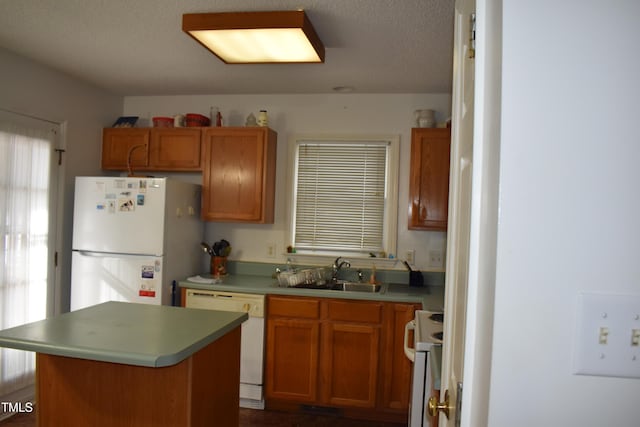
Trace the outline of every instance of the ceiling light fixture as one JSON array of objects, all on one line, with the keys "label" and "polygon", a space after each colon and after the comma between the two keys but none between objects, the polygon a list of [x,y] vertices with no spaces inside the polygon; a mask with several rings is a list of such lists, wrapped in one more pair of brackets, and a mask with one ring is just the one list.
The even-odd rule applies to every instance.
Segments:
[{"label": "ceiling light fixture", "polygon": [[181,29],[217,56],[224,62],[229,64],[244,63],[324,63],[324,47],[304,11],[275,11],[271,12],[241,12],[184,14]]}]

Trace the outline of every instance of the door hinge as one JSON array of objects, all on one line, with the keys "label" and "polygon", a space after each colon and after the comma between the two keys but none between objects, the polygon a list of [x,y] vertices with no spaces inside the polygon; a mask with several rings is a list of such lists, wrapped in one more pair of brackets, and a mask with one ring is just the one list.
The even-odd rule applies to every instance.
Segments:
[{"label": "door hinge", "polygon": [[57,250],[54,254],[54,267],[57,268],[58,266],[58,254]]},{"label": "door hinge", "polygon": [[472,13],[470,16],[469,39],[469,47],[468,54],[469,59],[475,59],[476,37],[476,14]]},{"label": "door hinge", "polygon": [[455,425],[456,427],[460,427],[461,423],[460,416],[461,418],[462,402],[463,383],[458,381],[457,385],[456,399],[455,406]]}]

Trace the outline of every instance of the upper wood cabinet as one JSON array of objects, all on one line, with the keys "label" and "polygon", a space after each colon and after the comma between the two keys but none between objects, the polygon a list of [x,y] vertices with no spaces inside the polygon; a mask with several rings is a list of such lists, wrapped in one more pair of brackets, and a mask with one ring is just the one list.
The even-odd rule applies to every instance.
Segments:
[{"label": "upper wood cabinet", "polygon": [[192,128],[160,128],[151,130],[151,136],[149,148],[149,163],[150,167],[160,170],[183,171],[200,171],[202,166],[201,157],[201,130]]},{"label": "upper wood cabinet", "polygon": [[203,192],[202,219],[210,221],[248,222],[259,223],[274,223],[274,210],[277,134],[271,129],[264,127],[222,127],[220,128],[203,128],[204,157],[203,162]]},{"label": "upper wood cabinet", "polygon": [[102,156],[102,169],[115,170],[127,170],[129,163],[131,167],[139,168],[144,168],[148,167],[148,162],[149,142],[150,134],[149,129],[137,128],[104,128],[103,133]]},{"label": "upper wood cabinet", "polygon": [[103,133],[102,160],[102,168],[109,170],[127,170],[130,165],[133,170],[156,171],[201,171],[201,128],[104,128]]},{"label": "upper wood cabinet", "polygon": [[446,231],[447,227],[448,211],[449,182],[451,135],[450,128],[412,128],[412,135],[409,191],[408,228],[418,230],[439,230]]}]

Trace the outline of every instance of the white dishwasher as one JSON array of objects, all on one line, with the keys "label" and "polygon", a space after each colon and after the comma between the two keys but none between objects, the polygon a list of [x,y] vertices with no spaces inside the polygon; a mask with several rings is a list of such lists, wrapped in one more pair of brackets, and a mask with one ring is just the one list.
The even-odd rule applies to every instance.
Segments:
[{"label": "white dishwasher", "polygon": [[187,289],[185,307],[224,311],[247,312],[250,318],[242,324],[241,345],[240,380],[240,406],[245,408],[264,409],[263,384],[264,326],[265,295],[260,295],[191,289]]}]

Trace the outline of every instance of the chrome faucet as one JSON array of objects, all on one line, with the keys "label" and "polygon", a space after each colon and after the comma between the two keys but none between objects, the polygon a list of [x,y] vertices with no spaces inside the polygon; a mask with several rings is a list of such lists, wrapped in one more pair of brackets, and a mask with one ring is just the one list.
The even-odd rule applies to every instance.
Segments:
[{"label": "chrome faucet", "polygon": [[337,277],[340,270],[345,265],[347,269],[351,266],[349,261],[347,260],[342,260],[341,262],[342,257],[337,257],[334,262],[332,266],[332,282],[337,282]]}]

